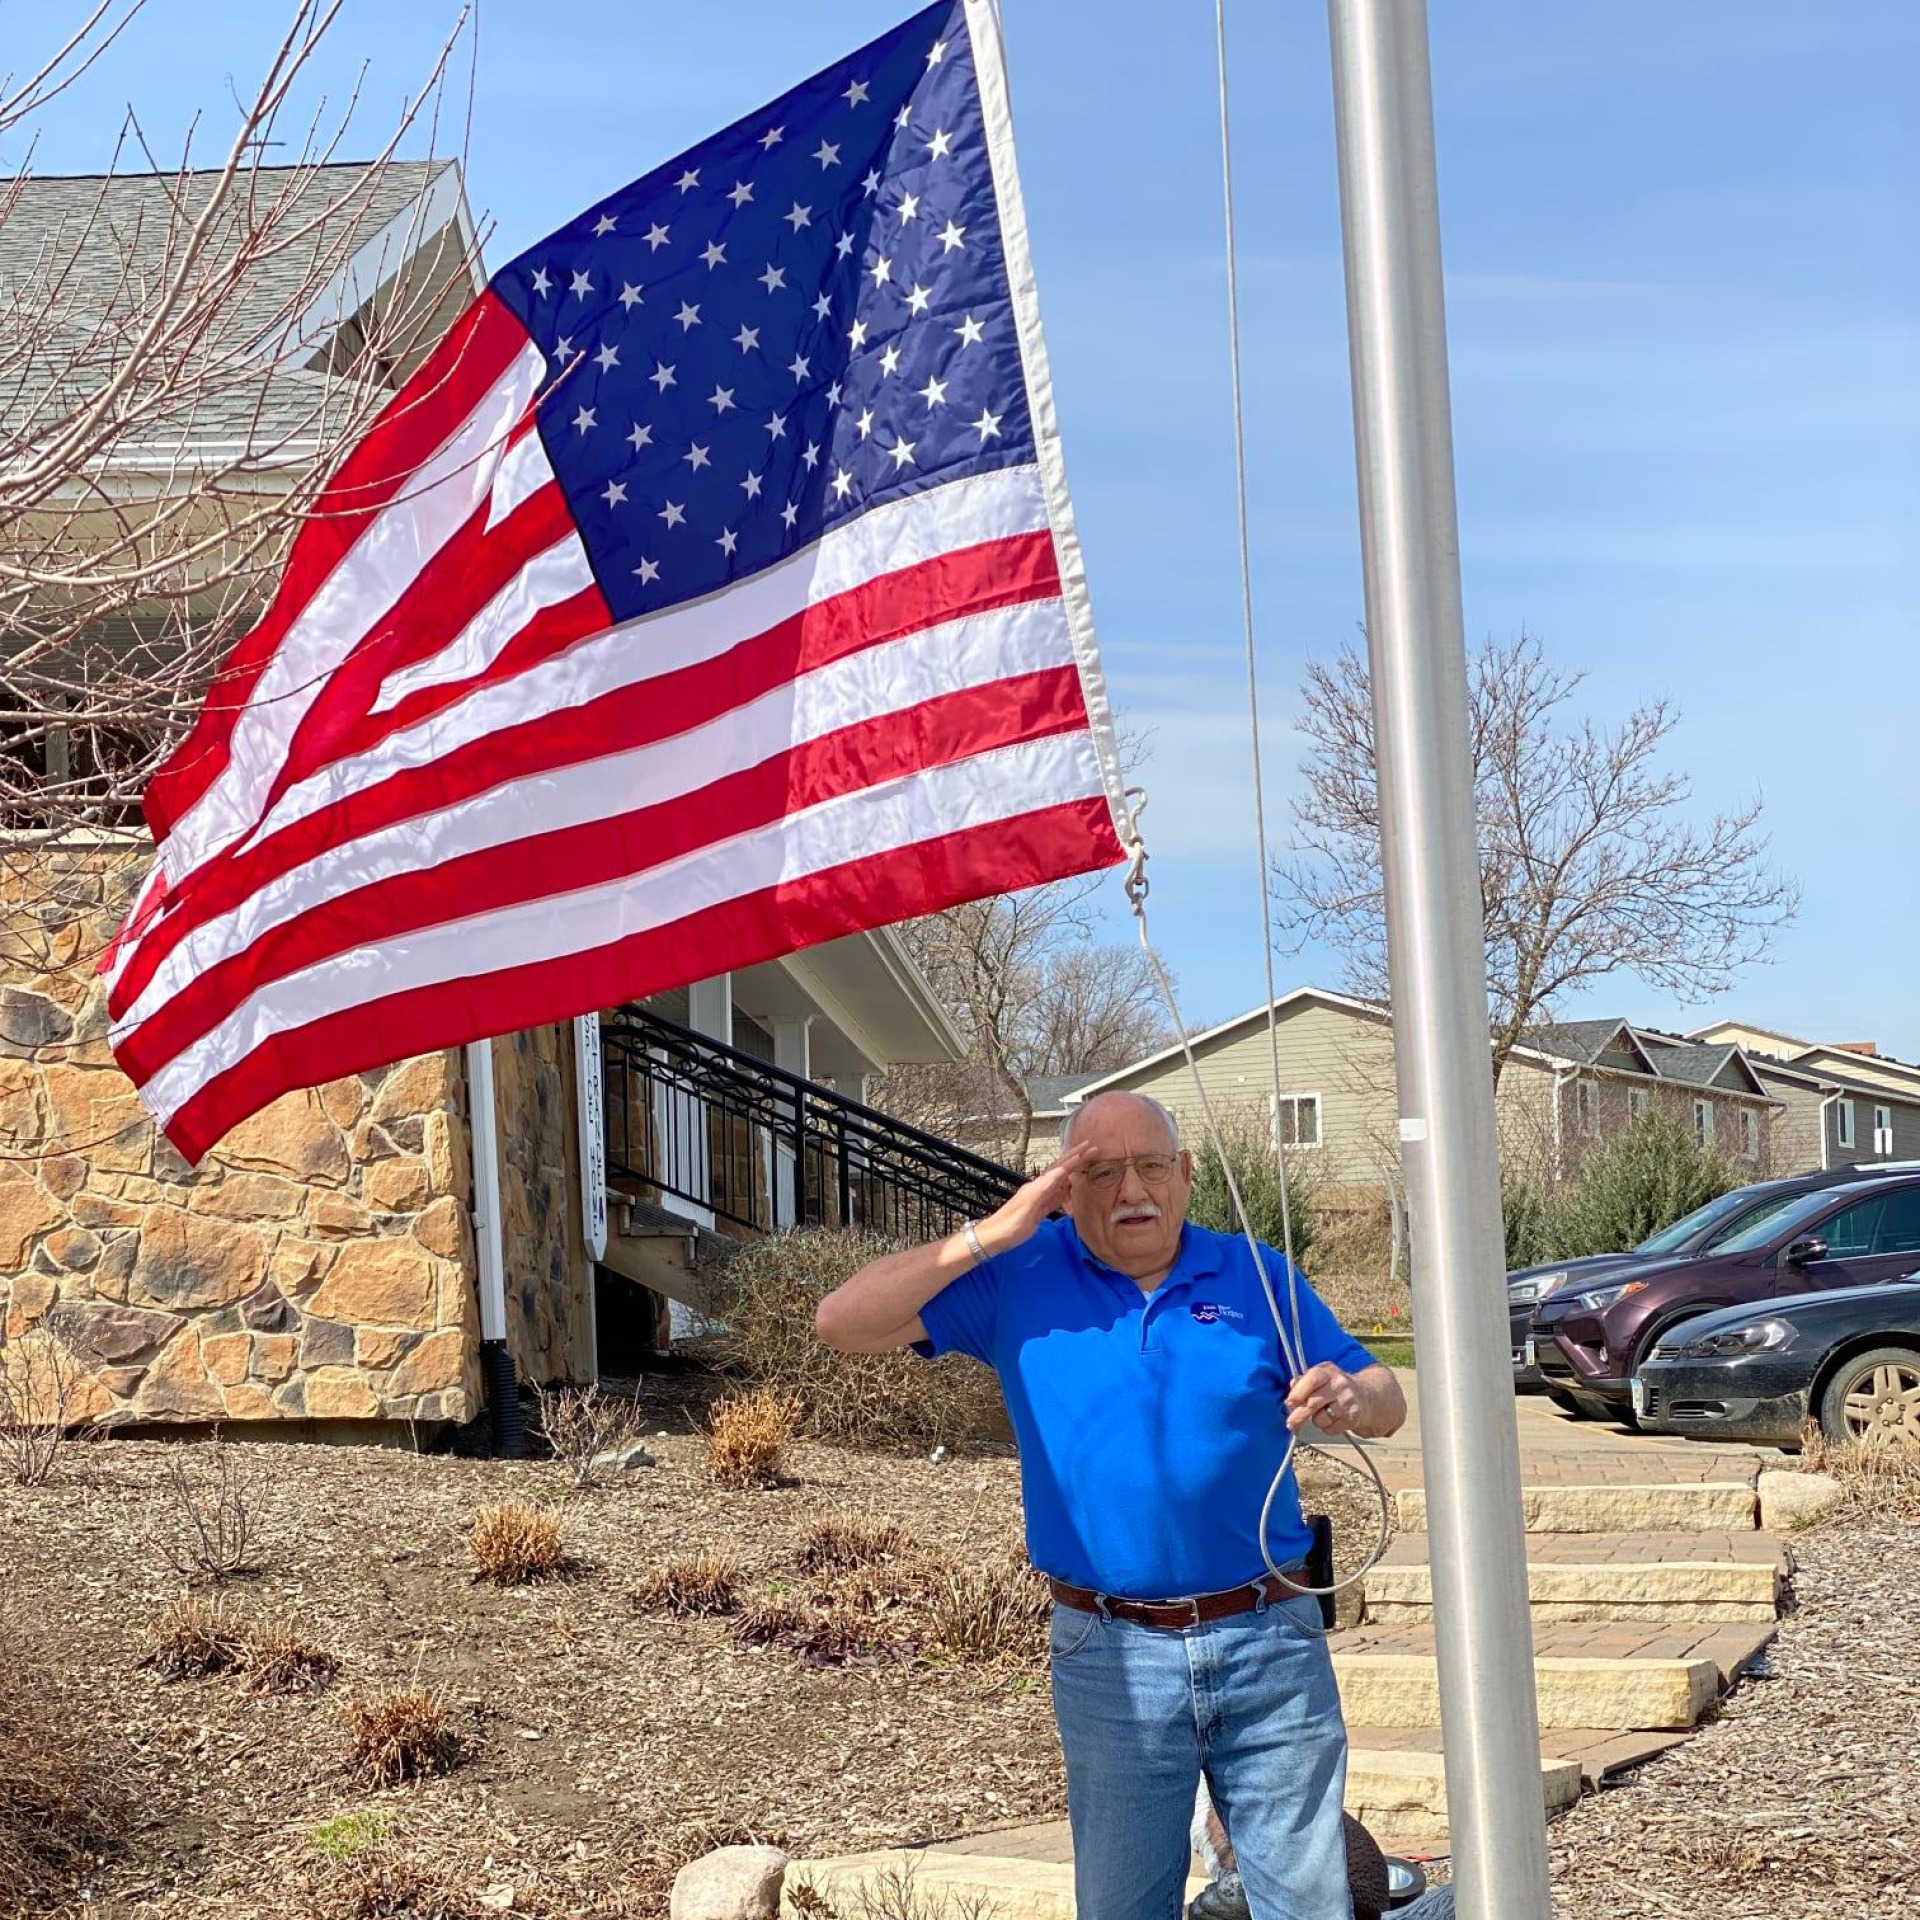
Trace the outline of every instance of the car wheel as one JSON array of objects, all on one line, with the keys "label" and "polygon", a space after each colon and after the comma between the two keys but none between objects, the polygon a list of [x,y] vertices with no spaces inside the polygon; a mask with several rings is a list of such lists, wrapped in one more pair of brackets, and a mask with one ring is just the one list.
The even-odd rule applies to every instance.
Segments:
[{"label": "car wheel", "polygon": [[1593,1417],[1586,1404],[1573,1394],[1561,1388],[1549,1387],[1544,1390],[1551,1404],[1574,1419],[1583,1419]]},{"label": "car wheel", "polygon": [[1821,1401],[1821,1426],[1831,1440],[1877,1444],[1906,1443],[1920,1448],[1920,1351],[1889,1346],[1858,1353],[1842,1364],[1827,1385]]}]

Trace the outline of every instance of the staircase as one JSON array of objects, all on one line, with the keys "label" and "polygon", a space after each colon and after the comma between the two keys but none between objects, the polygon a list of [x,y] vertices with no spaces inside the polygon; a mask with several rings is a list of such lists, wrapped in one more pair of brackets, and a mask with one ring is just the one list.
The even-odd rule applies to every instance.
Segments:
[{"label": "staircase", "polygon": [[[1538,1707],[1542,1807],[1549,1819],[1609,1778],[1685,1739],[1772,1639],[1791,1562],[1783,1542],[1759,1530],[1756,1456],[1709,1456],[1715,1479],[1694,1479],[1703,1456],[1596,1440],[1603,1471],[1587,1484],[1559,1447],[1524,1494]],[[1424,1495],[1414,1484],[1396,1494],[1398,1534],[1367,1580],[1361,1620],[1329,1640],[1350,1737],[1346,1805],[1389,1850],[1444,1852],[1448,1835]],[[1072,1920],[1071,1848],[1064,1820],[900,1849],[795,1865],[789,1884],[812,1881],[829,1900],[909,1874],[923,1890],[976,1899],[1005,1920]]]}]

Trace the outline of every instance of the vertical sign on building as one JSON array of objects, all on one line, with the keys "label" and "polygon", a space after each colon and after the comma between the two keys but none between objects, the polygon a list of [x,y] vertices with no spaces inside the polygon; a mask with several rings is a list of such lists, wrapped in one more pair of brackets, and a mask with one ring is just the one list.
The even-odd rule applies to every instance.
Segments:
[{"label": "vertical sign on building", "polygon": [[573,1022],[576,1059],[577,1112],[584,1234],[589,1257],[598,1263],[605,1255],[608,1229],[602,1053],[598,1013],[577,1016]]}]

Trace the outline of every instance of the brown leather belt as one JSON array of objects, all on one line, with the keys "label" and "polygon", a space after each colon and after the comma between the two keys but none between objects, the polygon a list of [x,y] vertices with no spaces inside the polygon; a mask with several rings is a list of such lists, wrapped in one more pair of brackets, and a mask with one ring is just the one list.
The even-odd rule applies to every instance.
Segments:
[{"label": "brown leather belt", "polygon": [[1282,1569],[1283,1579],[1268,1573],[1255,1582],[1218,1592],[1167,1600],[1145,1601],[1106,1596],[1050,1576],[1048,1583],[1054,1598],[1064,1606],[1156,1628],[1181,1629],[1248,1612],[1262,1605],[1295,1597],[1311,1580],[1304,1562]]}]

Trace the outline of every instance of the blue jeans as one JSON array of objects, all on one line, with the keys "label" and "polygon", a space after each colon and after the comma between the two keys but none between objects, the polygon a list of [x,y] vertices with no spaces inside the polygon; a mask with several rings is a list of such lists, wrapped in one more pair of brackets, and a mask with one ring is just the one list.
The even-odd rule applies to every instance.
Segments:
[{"label": "blue jeans", "polygon": [[1050,1630],[1054,1706],[1065,1757],[1075,1860],[1076,1909],[1083,1920],[1180,1920],[1189,1851],[1189,1824],[1202,1772],[1231,1838],[1254,1920],[1352,1920],[1341,1818],[1347,1741],[1316,1599],[1291,1598],[1199,1627],[1175,1630],[1148,1627],[1056,1605]]}]

